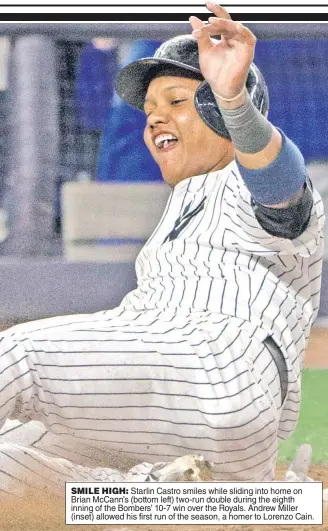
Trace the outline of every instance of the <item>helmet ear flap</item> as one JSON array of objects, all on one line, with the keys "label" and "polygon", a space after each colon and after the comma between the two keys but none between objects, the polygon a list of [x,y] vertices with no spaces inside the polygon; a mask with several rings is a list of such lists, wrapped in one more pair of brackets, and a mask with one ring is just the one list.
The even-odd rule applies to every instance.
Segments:
[{"label": "helmet ear flap", "polygon": [[230,135],[226,127],[220,111],[215,98],[208,82],[205,81],[197,88],[194,99],[194,104],[197,111],[199,115],[206,125],[219,135],[225,138],[230,139]]},{"label": "helmet ear flap", "polygon": [[[215,98],[209,85],[205,80],[196,90],[194,102],[196,110],[206,125],[216,132],[219,136],[230,139],[230,136],[223,119]],[[253,63],[249,70],[246,86],[248,92],[254,105],[264,116],[268,116],[269,104],[269,98],[267,86],[261,73]]]},{"label": "helmet ear flap", "polygon": [[269,96],[268,89],[266,83],[262,74],[255,64],[253,62],[250,67],[246,83],[246,87],[253,103],[258,110],[260,111],[262,115],[267,116],[269,109]]}]

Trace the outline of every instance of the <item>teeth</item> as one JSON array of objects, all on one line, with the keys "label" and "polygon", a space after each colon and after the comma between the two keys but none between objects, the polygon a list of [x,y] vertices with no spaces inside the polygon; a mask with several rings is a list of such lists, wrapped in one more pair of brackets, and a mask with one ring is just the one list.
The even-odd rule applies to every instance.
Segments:
[{"label": "teeth", "polygon": [[168,144],[168,141],[171,140],[177,140],[177,139],[174,135],[170,134],[159,134],[155,139],[155,143],[156,147],[160,147],[161,143],[165,148]]}]

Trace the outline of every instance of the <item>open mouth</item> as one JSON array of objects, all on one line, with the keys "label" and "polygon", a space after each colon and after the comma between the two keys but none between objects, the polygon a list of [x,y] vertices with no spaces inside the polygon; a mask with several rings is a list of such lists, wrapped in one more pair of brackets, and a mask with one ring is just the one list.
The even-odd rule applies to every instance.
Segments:
[{"label": "open mouth", "polygon": [[178,140],[174,135],[170,134],[159,134],[154,140],[154,141],[157,151],[165,152],[169,151],[175,147],[178,142]]}]

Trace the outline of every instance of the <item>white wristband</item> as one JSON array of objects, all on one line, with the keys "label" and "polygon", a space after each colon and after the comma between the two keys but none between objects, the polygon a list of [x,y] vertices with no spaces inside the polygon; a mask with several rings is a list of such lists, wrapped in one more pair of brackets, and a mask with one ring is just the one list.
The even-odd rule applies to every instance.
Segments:
[{"label": "white wristband", "polygon": [[226,102],[232,102],[240,98],[244,92],[245,87],[243,87],[240,93],[236,96],[232,98],[226,98],[218,94],[211,89],[214,95],[215,96],[220,99]]}]

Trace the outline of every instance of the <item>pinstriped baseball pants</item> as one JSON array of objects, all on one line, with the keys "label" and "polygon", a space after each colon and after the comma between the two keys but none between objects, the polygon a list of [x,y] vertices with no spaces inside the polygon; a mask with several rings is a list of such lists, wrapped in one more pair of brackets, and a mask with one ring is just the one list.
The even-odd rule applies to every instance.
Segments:
[{"label": "pinstriped baseball pants", "polygon": [[[9,491],[38,478],[37,482],[53,489],[55,484],[62,488],[66,480],[89,478],[110,481],[122,480],[122,473],[114,469],[115,462],[132,464],[171,461],[181,455],[198,453],[214,463],[214,477],[219,480],[240,480],[257,481],[273,479],[277,450],[277,432],[281,406],[281,397],[278,371],[270,353],[257,333],[250,333],[245,322],[239,319],[199,312],[179,317],[164,318],[159,312],[135,314],[118,308],[107,312],[54,318],[16,326],[4,332],[0,342],[0,420],[3,424],[8,417],[25,423],[34,419],[43,423],[46,433],[31,445],[13,444],[5,435],[1,437],[0,460],[0,489]],[[93,451],[102,456],[100,467],[95,465],[100,461],[89,459]],[[149,464],[139,470],[149,472]],[[87,462],[93,466],[82,468]]]}]

